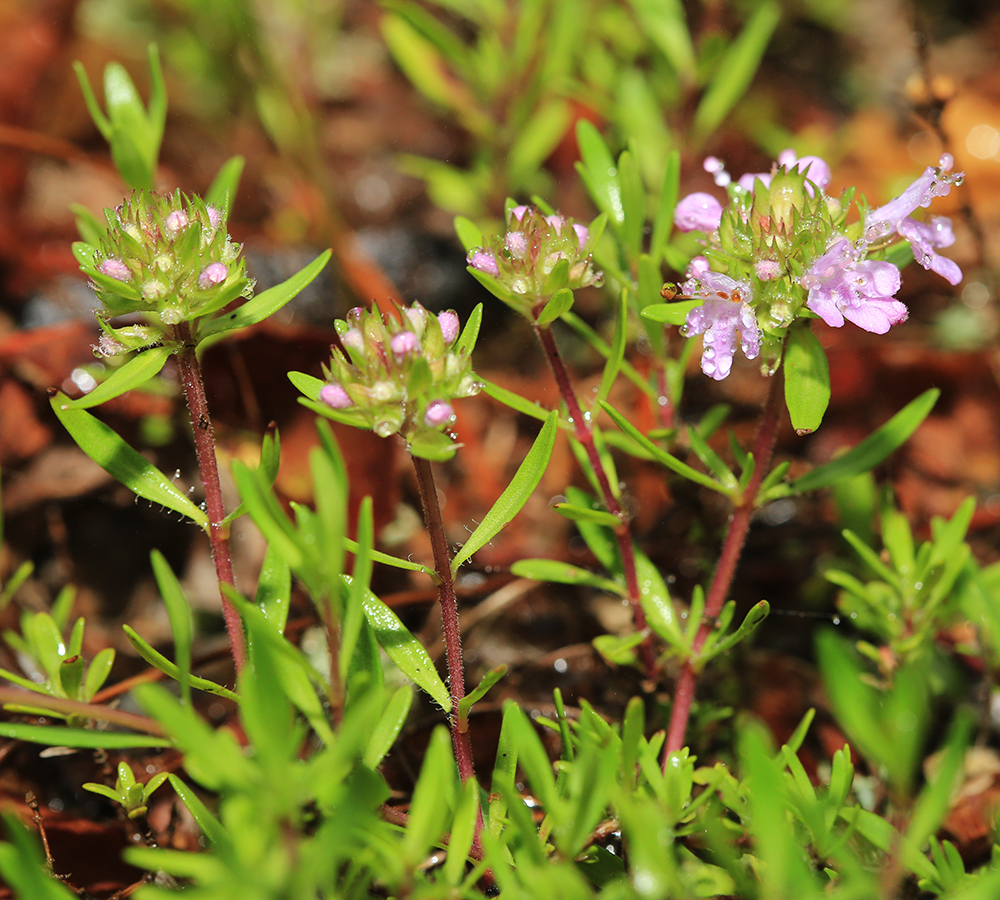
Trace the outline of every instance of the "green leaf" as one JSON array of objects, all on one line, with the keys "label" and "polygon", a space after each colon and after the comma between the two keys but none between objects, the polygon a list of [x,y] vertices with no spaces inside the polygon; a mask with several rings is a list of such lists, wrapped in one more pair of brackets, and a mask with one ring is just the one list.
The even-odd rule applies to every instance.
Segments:
[{"label": "green leaf", "polygon": [[471,355],[479,335],[483,316],[483,303],[478,303],[469,316],[461,334],[456,341],[452,349],[453,353],[461,357]]},{"label": "green leaf", "polygon": [[727,651],[740,642],[748,638],[763,622],[769,614],[769,603],[765,600],[761,600],[750,609],[739,628],[734,632],[724,637],[710,647],[705,647],[698,659],[703,663]]},{"label": "green leaf", "polygon": [[604,400],[600,405],[622,431],[634,440],[650,454],[651,458],[680,475],[691,481],[724,494],[729,492],[727,488],[709,476],[689,466],[663,450],[651,441],[636,428],[620,413]]},{"label": "green leaf", "polygon": [[632,0],[632,5],[640,21],[643,33],[648,39],[664,56],[681,81],[687,82],[691,80],[695,71],[696,61],[695,53],[687,23],[687,15],[680,0]]},{"label": "green leaf", "polygon": [[55,391],[50,398],[50,403],[56,415],[74,440],[89,457],[137,495],[186,516],[207,531],[209,526],[207,516],[159,470],[132,448],[113,430],[84,410],[71,408],[64,394]]},{"label": "green leaf", "polygon": [[226,161],[217,174],[204,198],[206,203],[222,211],[224,220],[229,216],[245,164],[244,156],[237,155]]},{"label": "green leaf", "polygon": [[193,620],[190,606],[177,579],[162,553],[154,549],[151,554],[152,568],[163,600],[167,610],[175,645],[175,657],[178,673],[181,696],[184,703],[191,704],[190,691],[192,656]]},{"label": "green leaf", "polygon": [[157,375],[163,368],[175,348],[167,346],[152,347],[140,353],[113,371],[111,375],[91,392],[77,399],[68,402],[69,408],[82,409],[94,407],[142,385]]},{"label": "green leaf", "polygon": [[572,112],[569,104],[561,98],[554,97],[538,107],[518,131],[516,137],[507,154],[506,165],[511,183],[517,183],[534,174],[541,166],[565,134],[571,122]]},{"label": "green leaf", "polygon": [[454,220],[454,226],[456,234],[460,242],[467,253],[471,250],[482,246],[484,242],[484,236],[481,229],[470,219],[464,216],[456,216]]},{"label": "green leaf", "polygon": [[553,450],[558,420],[558,415],[554,410],[548,416],[536,439],[509,484],[452,561],[452,570],[456,571],[461,564],[489,542],[508,524],[527,501],[539,482]]},{"label": "green leaf", "polygon": [[399,851],[403,859],[415,863],[424,858],[445,829],[448,813],[452,804],[457,778],[451,751],[451,740],[446,728],[439,726],[433,731],[418,779],[413,791],[404,838]]},{"label": "green leaf", "polygon": [[650,249],[650,253],[657,264],[661,261],[673,224],[673,217],[679,194],[680,172],[680,152],[673,149],[667,157],[666,168],[654,218]]},{"label": "green leaf", "polygon": [[467,731],[468,716],[473,706],[501,679],[506,675],[507,667],[504,663],[488,671],[477,686],[463,698],[459,701],[458,718],[460,730]]},{"label": "green leaf", "polygon": [[617,168],[604,140],[594,125],[586,119],[582,119],[578,122],[576,131],[582,162],[577,164],[577,168],[598,208],[607,215],[616,226],[620,227],[624,221],[624,212]]},{"label": "green leaf", "polygon": [[413,691],[407,684],[396,690],[387,704],[381,717],[371,733],[366,745],[363,760],[364,764],[374,769],[388,753],[403,727],[412,703]]},{"label": "green leaf", "polygon": [[563,584],[584,585],[624,596],[626,590],[617,582],[559,560],[545,559],[524,559],[513,563],[510,568],[511,573],[518,577]]},{"label": "green leaf", "polygon": [[364,600],[364,609],[367,620],[373,629],[379,644],[400,670],[427,693],[446,713],[451,711],[452,704],[449,691],[434,666],[429,654],[389,607],[372,593],[366,592]]},{"label": "green leaf", "polygon": [[829,403],[831,390],[828,360],[819,341],[807,326],[790,329],[786,340],[783,363],[785,378],[784,388],[786,405],[789,411],[792,425],[798,435],[804,435],[816,430],[821,423]]},{"label": "green leaf", "polygon": [[[155,649],[128,625],[122,625],[127,638],[142,658],[150,665],[176,680],[180,680],[180,671],[176,665]],[[233,700],[238,702],[239,698],[237,693],[223,686],[209,680],[191,675],[190,680],[190,685],[197,689]]]},{"label": "green leaf", "polygon": [[565,287],[556,291],[540,312],[535,323],[540,326],[545,326],[549,325],[571,309],[574,301],[574,295],[572,291]]},{"label": "green leaf", "polygon": [[52,747],[64,746],[85,749],[161,748],[171,746],[171,741],[164,738],[141,734],[130,734],[122,732],[98,731],[89,729],[0,722],[0,737],[46,745]]},{"label": "green leaf", "polygon": [[818,489],[868,471],[878,465],[907,440],[928,415],[940,394],[940,389],[933,388],[923,393],[857,446],[843,455],[795,480],[789,486],[789,492],[799,494]]},{"label": "green leaf", "polygon": [[551,504],[551,508],[560,515],[572,521],[581,522],[588,522],[614,529],[621,525],[622,521],[619,517],[605,510],[575,505],[567,502],[558,502]]},{"label": "green leaf", "polygon": [[628,335],[628,320],[627,291],[623,289],[620,295],[615,323],[615,330],[610,353],[607,357],[598,389],[591,406],[607,398],[621,369]]},{"label": "green leaf", "polygon": [[254,324],[267,318],[279,310],[290,301],[316,278],[328,262],[332,251],[326,250],[307,266],[280,284],[258,294],[236,309],[201,323],[198,329],[197,339],[199,352],[206,346],[205,341],[227,332]]},{"label": "green leaf", "polygon": [[210,811],[198,795],[187,784],[171,772],[167,778],[174,789],[208,839],[214,844],[228,840],[228,834],[217,818]]},{"label": "green leaf", "polygon": [[692,125],[692,132],[697,142],[704,141],[721,123],[745,93],[757,70],[771,36],[781,17],[781,7],[773,0],[764,0],[757,5],[753,14],[742,32],[727,50],[695,113]]},{"label": "green leaf", "polygon": [[536,403],[528,400],[511,391],[485,379],[481,379],[484,384],[484,393],[501,403],[522,414],[545,422],[550,415],[550,411]]},{"label": "green leaf", "polygon": [[381,18],[380,26],[383,38],[393,57],[411,83],[426,97],[435,103],[455,111],[461,111],[464,105],[459,98],[460,86],[448,77],[447,68],[438,49],[399,15],[386,15]]},{"label": "green leaf", "polygon": [[693,309],[703,304],[703,301],[695,299],[664,303],[653,304],[645,307],[640,314],[643,318],[666,324],[680,326],[684,324],[688,313]]}]

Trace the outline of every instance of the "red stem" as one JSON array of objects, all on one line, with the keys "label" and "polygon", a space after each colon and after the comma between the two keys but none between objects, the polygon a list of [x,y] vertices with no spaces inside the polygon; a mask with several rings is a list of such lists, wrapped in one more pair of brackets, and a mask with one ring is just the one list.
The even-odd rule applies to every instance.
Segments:
[{"label": "red stem", "polygon": [[[575,431],[576,438],[584,448],[602,493],[602,498],[607,510],[620,521],[614,530],[619,549],[629,602],[632,609],[635,626],[639,632],[647,632],[647,623],[641,604],[632,537],[628,520],[611,487],[597,450],[590,421],[583,414],[550,327],[535,324],[534,329],[544,349]],[[647,633],[639,647],[646,678],[654,683],[658,674],[651,633]]]},{"label": "red stem", "polygon": [[770,380],[768,395],[752,448],[754,472],[742,496],[738,499],[725,536],[719,558],[706,599],[703,617],[693,642],[691,654],[684,664],[676,686],[670,722],[664,750],[663,765],[666,769],[669,754],[682,748],[698,679],[698,655],[712,629],[728,595],[749,528],[759,490],[770,464],[777,432],[781,392],[779,388],[782,378],[780,370]]},{"label": "red stem", "polygon": [[[431,465],[428,460],[412,456],[424,516],[431,542],[442,616],[451,703],[450,724],[454,753],[462,783],[475,778],[470,738],[459,716],[459,703],[465,696],[465,689],[458,607],[451,567],[451,556],[445,531]],[[481,808],[478,813],[473,848],[481,857],[482,849],[479,836],[483,823]]]},{"label": "red stem", "polygon": [[212,422],[209,411],[201,372],[189,324],[184,321],[175,328],[183,348],[177,353],[180,375],[190,413],[195,445],[205,497],[206,512],[209,520],[209,535],[220,592],[221,603],[237,674],[241,672],[246,660],[246,649],[242,622],[235,607],[222,591],[221,586],[225,584],[235,587],[229,543],[228,526],[221,525],[226,515],[219,477]]}]

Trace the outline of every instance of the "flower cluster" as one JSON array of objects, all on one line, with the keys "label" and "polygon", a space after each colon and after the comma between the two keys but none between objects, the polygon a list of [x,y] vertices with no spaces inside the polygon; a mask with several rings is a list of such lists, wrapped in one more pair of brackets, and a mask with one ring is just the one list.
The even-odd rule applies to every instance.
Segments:
[{"label": "flower cluster", "polygon": [[[98,314],[104,333],[98,352],[109,356],[127,349],[137,349],[172,338],[174,326],[215,313],[237,298],[251,296],[254,282],[247,278],[240,245],[232,242],[226,230],[223,213],[199,198],[185,196],[178,191],[168,197],[145,191],[136,193],[117,208],[105,211],[108,229],[97,245],[80,242],[74,245],[74,252],[104,308]],[[107,322],[111,317],[140,314],[147,324],[113,328]]]},{"label": "flower cluster", "polygon": [[907,318],[907,307],[894,297],[900,286],[899,267],[883,258],[885,249],[895,241],[908,241],[918,263],[956,285],[963,277],[957,264],[935,252],[955,242],[949,220],[939,216],[922,223],[911,215],[962,182],[963,173],[952,173],[953,159],[944,154],[938,167],[930,167],[898,197],[876,210],[862,209],[861,221],[846,223],[853,191],[832,199],[824,193],[831,179],[828,165],[817,157],[798,157],[786,150],[770,173],[746,175],[733,184],[719,161],[710,157],[704,166],[728,192],[728,206],[708,193],[692,193],[678,202],[674,223],[680,231],[706,232],[705,253],[692,261],[681,291],[690,297],[705,301],[688,312],[684,334],[704,334],[703,372],[720,381],[730,373],[737,342],[748,358],[754,359],[769,342],[780,348],[780,338],[796,318],[816,316],[835,328],[847,320],[868,331],[881,334]]},{"label": "flower cluster", "polygon": [[400,310],[400,319],[385,317],[377,310],[352,309],[345,319],[334,323],[343,349],[335,349],[329,367],[324,369],[325,381],[318,399],[333,412],[332,418],[374,431],[383,438],[399,432],[406,440],[414,454],[436,459],[447,458],[457,449],[449,428],[456,422],[451,400],[476,395],[482,388],[471,370],[472,340],[459,339],[459,319],[455,312],[445,311],[436,316],[417,303]]},{"label": "flower cluster", "polygon": [[590,250],[593,243],[589,228],[561,215],[546,215],[531,206],[519,205],[508,209],[506,233],[492,242],[489,246],[476,248],[468,252],[467,261],[473,271],[492,280],[509,304],[533,321],[546,301],[561,289],[572,290],[601,283],[601,273],[595,270]]}]

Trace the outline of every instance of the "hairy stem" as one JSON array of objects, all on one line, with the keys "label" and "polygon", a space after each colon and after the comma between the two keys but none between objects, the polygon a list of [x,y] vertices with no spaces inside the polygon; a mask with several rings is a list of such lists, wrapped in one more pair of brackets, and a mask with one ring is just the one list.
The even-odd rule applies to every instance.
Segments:
[{"label": "hairy stem", "polygon": [[[431,541],[441,609],[451,703],[450,724],[454,754],[462,782],[475,778],[470,738],[459,717],[459,703],[465,696],[464,674],[457,600],[451,566],[451,556],[445,531],[431,465],[428,460],[412,456],[425,521]],[[478,811],[473,848],[481,854],[480,834],[483,822],[481,809]]]},{"label": "hairy stem", "polygon": [[209,412],[201,371],[188,322],[177,325],[177,335],[183,347],[177,355],[181,379],[190,413],[195,445],[205,497],[206,511],[209,522],[209,535],[220,592],[221,603],[237,673],[241,672],[246,660],[246,648],[242,622],[235,607],[220,589],[225,584],[235,587],[227,526],[222,524],[226,514],[219,477],[212,422]]},{"label": "hairy stem", "polygon": [[744,492],[737,502],[727,528],[719,558],[707,595],[703,617],[693,643],[691,656],[684,664],[676,686],[668,732],[664,750],[663,765],[666,769],[669,754],[682,748],[698,679],[697,658],[727,598],[747,535],[761,484],[769,467],[775,441],[779,416],[782,378],[780,370],[770,380],[767,398],[752,448],[752,452],[755,465],[753,474]]},{"label": "hairy stem", "polygon": [[[641,603],[632,536],[628,519],[611,487],[605,470],[598,453],[590,420],[584,416],[550,327],[535,324],[534,329],[542,345],[574,429],[575,436],[584,449],[601,491],[602,499],[607,510],[620,521],[614,531],[620,554],[628,599],[631,606],[636,629],[641,632],[647,632],[647,621]],[[646,678],[652,683],[657,679],[657,668],[651,634],[647,633],[639,647]]]}]

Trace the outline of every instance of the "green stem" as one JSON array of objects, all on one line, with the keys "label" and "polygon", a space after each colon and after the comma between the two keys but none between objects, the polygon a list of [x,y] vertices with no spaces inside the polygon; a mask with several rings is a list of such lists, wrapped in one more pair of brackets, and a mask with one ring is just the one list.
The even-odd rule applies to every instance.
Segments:
[{"label": "green stem", "polygon": [[693,702],[699,673],[698,656],[727,598],[747,535],[761,484],[769,467],[776,437],[779,418],[782,374],[780,370],[770,380],[767,398],[752,448],[754,471],[745,491],[736,503],[733,514],[730,519],[718,561],[707,596],[702,620],[693,642],[690,655],[684,664],[676,686],[667,738],[664,747],[663,766],[666,771],[669,754],[682,748]]},{"label": "green stem", "polygon": [[205,497],[206,511],[209,522],[209,536],[220,592],[221,603],[237,673],[241,672],[246,660],[246,648],[242,622],[235,607],[220,589],[223,583],[235,587],[229,541],[228,526],[224,526],[225,510],[218,469],[212,422],[209,412],[202,375],[189,324],[185,321],[175,328],[182,347],[177,356],[181,379],[190,413],[195,445]]},{"label": "green stem", "polygon": [[591,467],[598,482],[606,509],[620,521],[614,531],[620,554],[628,598],[637,630],[646,634],[639,648],[646,677],[651,683],[657,679],[657,667],[651,635],[648,631],[646,619],[642,605],[635,560],[633,540],[628,519],[611,487],[596,447],[593,430],[589,418],[583,414],[550,327],[535,324],[534,329],[542,345],[574,429],[575,436],[586,452]]}]

